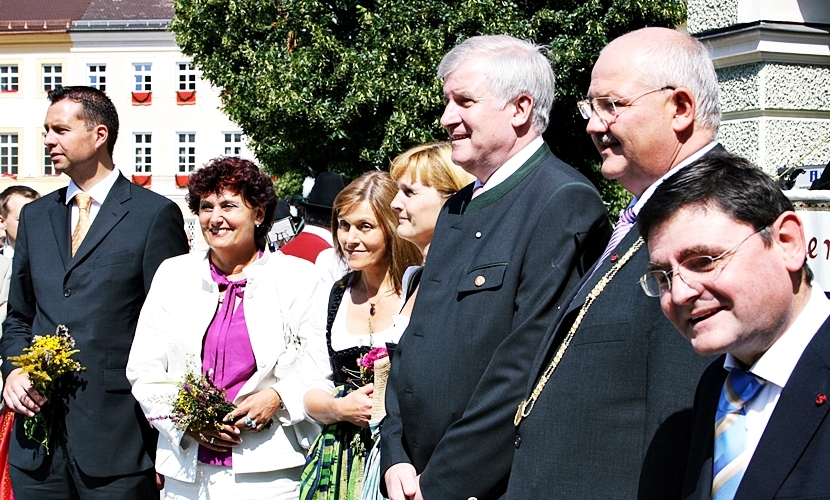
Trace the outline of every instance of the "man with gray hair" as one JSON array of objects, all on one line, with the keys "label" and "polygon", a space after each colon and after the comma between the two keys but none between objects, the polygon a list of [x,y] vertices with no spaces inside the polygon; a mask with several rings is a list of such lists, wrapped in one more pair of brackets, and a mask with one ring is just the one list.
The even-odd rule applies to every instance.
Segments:
[{"label": "man with gray hair", "polygon": [[638,212],[662,180],[719,147],[714,141],[720,117],[717,101],[717,77],[706,49],[693,37],[665,28],[646,28],[619,37],[603,49],[594,67],[587,99],[577,104],[602,159],[602,175],[617,182],[634,196],[617,225],[605,252],[546,336],[526,383],[525,398],[515,414],[515,452],[507,499],[556,498],[568,499],[632,498],[679,499],[691,435],[691,410],[696,382],[710,360],[697,355],[676,333],[656,302],[643,295],[639,281],[650,259],[636,228]]},{"label": "man with gray hair", "polygon": [[452,142],[452,159],[477,179],[448,200],[440,213],[409,324],[394,353],[386,397],[387,417],[382,428],[381,469],[389,499],[495,499],[505,492],[512,459],[514,434],[511,423],[540,342],[563,302],[600,254],[609,236],[609,224],[599,194],[586,178],[553,156],[541,136],[547,127],[554,94],[554,75],[543,47],[504,35],[471,37],[445,56],[437,72],[443,80],[446,106],[441,122]]}]

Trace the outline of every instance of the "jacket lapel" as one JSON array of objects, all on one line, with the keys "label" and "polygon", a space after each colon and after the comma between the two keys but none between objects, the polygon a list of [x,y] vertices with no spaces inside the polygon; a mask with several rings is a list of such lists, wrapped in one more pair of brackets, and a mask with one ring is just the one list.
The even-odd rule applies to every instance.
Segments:
[{"label": "jacket lapel", "polygon": [[[97,214],[88,232],[75,255],[69,263],[69,271],[79,264],[106,236],[128,212],[123,205],[131,198],[130,191],[130,183],[120,174]],[[66,255],[72,252],[67,250]]]},{"label": "jacket lapel", "polygon": [[52,227],[58,250],[64,269],[66,269],[70,261],[71,243],[69,232],[70,224],[70,211],[65,202],[67,188],[63,188],[55,192],[54,204],[49,209],[49,217]]},{"label": "jacket lapel", "polygon": [[773,498],[791,472],[830,410],[830,404],[816,404],[817,394],[830,394],[830,319],[819,330],[805,350],[781,395],[749,465],[736,495],[736,499]]}]

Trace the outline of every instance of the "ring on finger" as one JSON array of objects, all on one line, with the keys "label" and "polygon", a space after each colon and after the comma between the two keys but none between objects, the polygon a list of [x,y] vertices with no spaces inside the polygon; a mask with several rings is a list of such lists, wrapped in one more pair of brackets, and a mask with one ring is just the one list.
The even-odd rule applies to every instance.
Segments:
[{"label": "ring on finger", "polygon": [[252,428],[256,428],[257,424],[255,420],[253,420],[248,417],[246,417],[245,423],[246,427]]},{"label": "ring on finger", "polygon": [[209,442],[210,444],[214,444],[215,438],[216,437],[211,437],[210,441]]},{"label": "ring on finger", "polygon": [[200,431],[198,434],[200,438],[203,442],[207,442],[208,441],[206,437]]}]

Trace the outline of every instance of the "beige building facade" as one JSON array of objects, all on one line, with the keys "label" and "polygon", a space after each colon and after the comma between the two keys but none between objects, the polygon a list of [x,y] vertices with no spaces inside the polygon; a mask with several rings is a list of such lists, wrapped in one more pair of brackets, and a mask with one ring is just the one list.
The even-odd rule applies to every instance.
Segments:
[{"label": "beige building facade", "polygon": [[[43,144],[43,120],[49,104],[46,96],[49,89],[65,85],[91,85],[105,91],[117,108],[120,121],[119,137],[114,152],[115,166],[129,179],[176,201],[180,206],[196,247],[204,245],[193,216],[184,204],[186,176],[211,159],[223,155],[235,155],[253,159],[242,130],[221,112],[221,91],[210,86],[179,50],[168,27],[173,15],[171,1],[145,2],[141,0],[34,0],[34,4],[64,5],[62,11],[43,7],[34,10],[22,0],[4,0],[0,5],[0,97],[0,190],[12,184],[25,184],[44,194],[66,185],[69,178],[55,173]],[[24,19],[31,15],[65,17],[58,19]]]}]

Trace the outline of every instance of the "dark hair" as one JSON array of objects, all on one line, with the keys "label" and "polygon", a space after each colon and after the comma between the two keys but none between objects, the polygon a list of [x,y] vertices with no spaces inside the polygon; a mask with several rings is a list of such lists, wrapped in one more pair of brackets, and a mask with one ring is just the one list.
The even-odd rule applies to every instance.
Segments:
[{"label": "dark hair", "polygon": [[111,100],[101,91],[92,87],[82,86],[68,86],[58,88],[49,92],[47,97],[51,104],[65,100],[69,100],[81,104],[80,117],[84,122],[88,131],[99,125],[104,125],[108,130],[107,151],[112,157],[119,130],[119,121],[117,112]]},{"label": "dark hair", "polygon": [[[793,205],[770,176],[744,158],[720,150],[708,154],[671,176],[658,187],[642,208],[637,218],[640,234],[646,242],[654,228],[664,223],[680,210],[691,205],[717,208],[736,220],[750,225],[756,230],[769,226],[784,212],[794,211]],[[809,284],[813,276],[806,262],[802,270],[803,276]],[[772,244],[771,233],[763,230],[760,234],[768,247]]]},{"label": "dark hair", "polygon": [[[332,210],[331,229],[336,253],[341,259],[345,259],[345,253],[339,242],[337,235],[338,219],[341,214],[347,214],[364,202],[368,202],[376,218],[384,236],[386,250],[390,257],[389,274],[392,279],[396,293],[401,294],[402,278],[407,267],[422,264],[423,257],[419,249],[412,243],[397,236],[398,214],[390,206],[398,190],[397,184],[386,171],[370,171],[360,176],[344,188],[335,198]],[[356,273],[351,273],[344,282],[350,285],[355,283]]]},{"label": "dark hair", "polygon": [[324,228],[329,228],[331,221],[331,210],[318,209],[308,206],[303,206],[303,218],[306,224],[312,225]]},{"label": "dark hair", "polygon": [[187,184],[188,192],[186,199],[189,208],[194,215],[198,215],[200,203],[202,199],[213,194],[219,194],[226,191],[239,195],[252,208],[264,207],[265,213],[263,223],[255,229],[255,235],[260,245],[264,244],[264,238],[272,226],[277,204],[277,200],[271,178],[257,167],[253,162],[237,157],[221,157],[214,159],[190,176]]},{"label": "dark hair", "polygon": [[7,201],[11,195],[18,195],[31,200],[36,200],[41,196],[37,191],[30,187],[22,185],[14,185],[5,189],[0,195],[0,215],[5,219],[8,215]]}]

